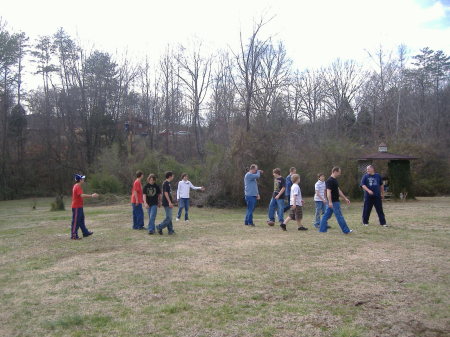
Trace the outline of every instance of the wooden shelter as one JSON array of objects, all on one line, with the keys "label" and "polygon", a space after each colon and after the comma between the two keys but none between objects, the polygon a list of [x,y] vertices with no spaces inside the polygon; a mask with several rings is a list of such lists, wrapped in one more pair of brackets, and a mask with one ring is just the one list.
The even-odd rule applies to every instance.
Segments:
[{"label": "wooden shelter", "polygon": [[386,196],[391,196],[395,198],[405,199],[408,198],[414,198],[414,193],[412,183],[410,167],[410,161],[418,158],[413,156],[396,154],[388,152],[386,144],[381,143],[378,148],[378,152],[366,154],[357,159],[358,163],[358,170],[361,176],[366,173],[366,169],[368,165],[372,165],[376,166],[373,162],[380,161],[388,161],[388,173],[382,176],[384,183],[385,181]]}]

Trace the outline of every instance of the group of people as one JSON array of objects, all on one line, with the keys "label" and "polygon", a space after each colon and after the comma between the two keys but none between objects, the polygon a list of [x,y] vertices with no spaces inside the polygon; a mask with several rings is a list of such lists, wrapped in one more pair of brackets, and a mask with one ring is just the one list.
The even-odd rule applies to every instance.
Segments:
[{"label": "group of people", "polygon": [[[171,183],[175,177],[172,171],[165,172],[165,179],[161,188],[157,182],[157,175],[151,174],[147,177],[146,184],[142,187],[143,171],[137,171],[133,185],[131,195],[133,222],[132,228],[136,230],[146,229],[144,225],[144,207],[148,212],[148,232],[151,236],[157,232],[163,236],[163,229],[167,228],[169,236],[175,234],[172,219],[174,206]],[[268,210],[268,225],[274,226],[276,211],[281,230],[286,231],[288,222],[292,220],[296,221],[298,230],[303,231],[308,230],[302,223],[304,202],[300,186],[300,177],[293,166],[287,177],[283,177],[279,168],[273,169],[274,187]],[[325,181],[325,174],[319,172],[318,180],[315,184],[315,214],[313,226],[321,232],[325,232],[329,229],[328,220],[334,214],[343,233],[347,234],[352,232],[343,217],[340,205],[340,198],[344,199],[346,203],[350,205],[350,200],[346,197],[340,188],[337,178],[341,175],[341,168],[333,167],[329,178]],[[383,181],[372,165],[368,165],[366,174],[362,178],[360,186],[364,191],[364,204],[362,218],[362,224],[368,226],[371,209],[375,207],[381,225],[387,227],[382,205],[384,197]],[[98,193],[84,194],[82,187],[86,177],[75,173],[75,183],[72,190],[72,210],[71,239],[79,240],[78,230],[80,229],[84,238],[94,234],[85,227],[83,204],[83,198],[98,198]],[[247,208],[244,222],[245,226],[255,226],[253,219],[253,212],[260,197],[257,181],[263,173],[256,164],[252,164],[244,178],[244,191]],[[184,221],[189,222],[190,189],[205,191],[205,187],[194,186],[188,179],[188,175],[183,173],[179,182],[176,195],[178,203],[178,210],[176,221],[180,220],[184,209]],[[163,205],[165,212],[165,217],[159,225],[155,225],[157,210]],[[284,220],[284,213],[289,210],[289,216]]]},{"label": "group of people", "polygon": [[[169,236],[175,234],[172,220],[172,216],[174,204],[172,196],[172,190],[171,183],[174,178],[173,172],[169,171],[165,173],[165,179],[161,188],[157,183],[157,176],[151,173],[147,178],[145,186],[141,186],[144,175],[142,171],[137,171],[135,180],[132,187],[131,198],[133,223],[132,228],[136,230],[141,230],[146,229],[144,225],[144,206],[147,210],[149,219],[148,226],[148,234],[153,235],[156,231],[163,236],[163,229],[167,228]],[[75,174],[75,183],[72,190],[72,212],[71,239],[76,240],[82,239],[77,233],[80,228],[84,238],[93,234],[93,232],[88,230],[85,225],[83,207],[83,198],[98,198],[98,193],[88,194],[84,194],[82,187],[85,181],[85,175]],[[179,208],[176,221],[179,221],[184,209],[184,218],[186,222],[189,222],[190,189],[205,191],[205,187],[195,187],[188,179],[188,175],[183,173],[178,184],[177,193],[177,199]],[[157,210],[163,205],[165,212],[165,217],[159,225],[155,225]]]},{"label": "group of people", "polygon": [[[162,190],[156,182],[157,178],[155,174],[150,174],[147,179],[147,184],[142,188],[143,171],[137,171],[135,180],[133,184],[131,199],[133,210],[133,224],[132,229],[139,230],[145,229],[144,224],[144,218],[143,205],[148,211],[149,220],[148,227],[149,236],[155,234],[155,229],[161,236],[163,233],[163,229],[167,227],[169,236],[175,234],[172,221],[174,203],[172,196],[172,190],[171,183],[174,178],[173,172],[169,171],[165,173],[165,179],[162,185]],[[184,221],[189,222],[190,189],[205,191],[205,188],[194,186],[188,179],[188,174],[183,173],[179,182],[177,190],[178,212],[176,217],[176,221],[180,221],[183,210],[184,210]],[[165,218],[159,225],[155,226],[155,221],[157,213],[157,208],[163,206],[165,211]]]},{"label": "group of people", "polygon": [[[300,187],[300,177],[296,172],[296,168],[291,167],[289,174],[286,178],[282,177],[280,168],[273,169],[274,187],[268,210],[268,217],[267,224],[273,227],[275,223],[275,211],[277,214],[280,228],[286,232],[289,220],[296,220],[298,230],[302,231],[309,230],[302,223],[304,202]],[[325,181],[325,174],[319,173],[315,188],[314,200],[315,204],[315,214],[313,226],[323,233],[329,229],[328,220],[334,214],[343,233],[348,234],[353,231],[348,226],[342,213],[340,203],[340,198],[344,199],[346,203],[350,205],[350,201],[341,190],[337,179],[341,174],[341,168],[333,167],[329,178]],[[366,173],[362,178],[360,185],[364,192],[364,203],[362,219],[362,225],[368,226],[371,209],[375,206],[381,226],[387,227],[382,205],[384,194],[383,180],[379,174],[375,172],[373,164],[366,167]],[[250,226],[255,226],[253,219],[253,212],[260,197],[257,181],[263,173],[256,164],[252,164],[244,178],[244,192],[247,209],[243,225]],[[284,220],[284,213],[290,209],[289,216]]]}]

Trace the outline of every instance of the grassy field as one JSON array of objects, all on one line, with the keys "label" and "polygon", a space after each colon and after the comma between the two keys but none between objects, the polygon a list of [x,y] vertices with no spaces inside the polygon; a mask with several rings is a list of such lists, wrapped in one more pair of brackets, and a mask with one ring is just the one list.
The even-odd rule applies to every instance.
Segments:
[{"label": "grassy field", "polygon": [[[332,229],[325,235],[311,229],[313,210],[311,200],[304,211],[304,222],[311,230],[298,232],[294,223],[289,223],[287,232],[265,225],[265,209],[259,209],[256,214],[256,228],[243,227],[243,210],[191,209],[191,223],[174,222],[177,236],[150,236],[144,231],[131,231],[131,205],[85,206],[86,226],[96,234],[80,241],[69,241],[71,211],[49,212],[51,199],[37,199],[37,210],[32,210],[32,200],[0,202],[0,336],[328,336],[345,337],[368,336],[450,336],[449,263],[450,198],[421,198],[415,202],[399,203],[385,202],[385,210],[390,228],[374,225],[377,214],[372,214],[372,223],[368,228],[360,225],[361,203],[356,203],[342,210],[354,232],[348,236],[341,233],[334,218],[330,222]],[[164,211],[159,210],[158,220]]]}]

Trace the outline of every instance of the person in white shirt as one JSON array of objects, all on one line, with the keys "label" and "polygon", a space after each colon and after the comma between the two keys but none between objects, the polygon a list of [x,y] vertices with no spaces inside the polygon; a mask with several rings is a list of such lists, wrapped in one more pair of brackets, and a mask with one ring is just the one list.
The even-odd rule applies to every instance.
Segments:
[{"label": "person in white shirt", "polygon": [[185,211],[185,221],[188,222],[189,220],[188,213],[189,207],[190,193],[190,189],[199,190],[204,191],[204,187],[197,187],[192,184],[188,179],[188,175],[184,172],[181,176],[182,180],[178,182],[177,197],[178,205],[179,207],[177,216],[175,221],[179,221],[184,207]]},{"label": "person in white shirt", "polygon": [[315,193],[314,197],[315,207],[315,217],[314,224],[313,222],[314,227],[318,229],[320,227],[320,223],[321,215],[323,215],[325,211],[327,202],[326,197],[326,191],[325,174],[321,173],[320,173],[316,176],[318,176],[318,180],[315,184]]},{"label": "person in white shirt", "polygon": [[286,231],[286,225],[291,219],[297,221],[298,230],[309,230],[302,225],[302,219],[303,215],[302,211],[302,207],[304,203],[301,192],[299,184],[300,180],[300,176],[297,174],[293,174],[291,177],[293,183],[291,188],[290,195],[290,202],[291,210],[289,216],[285,220],[280,226],[282,230]]}]

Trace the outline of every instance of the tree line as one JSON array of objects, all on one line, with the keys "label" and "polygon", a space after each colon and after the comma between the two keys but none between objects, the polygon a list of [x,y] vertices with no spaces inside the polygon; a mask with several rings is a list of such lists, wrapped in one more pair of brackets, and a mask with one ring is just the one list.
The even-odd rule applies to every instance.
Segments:
[{"label": "tree line", "polygon": [[[368,70],[352,60],[337,59],[329,65],[316,69],[295,69],[283,42],[261,36],[268,22],[257,22],[249,36],[239,35],[239,48],[210,52],[200,41],[168,48],[159,59],[138,61],[97,49],[88,50],[61,28],[53,35],[40,37],[33,41],[23,32],[14,32],[0,20],[0,199],[9,199],[33,195],[68,194],[74,172],[97,173],[106,172],[121,192],[126,192],[135,168],[147,169],[141,165],[152,165],[153,170],[162,170],[164,162],[179,163],[181,168],[198,173],[199,182],[210,187],[206,202],[213,205],[232,204],[242,199],[242,178],[246,168],[253,162],[268,170],[279,166],[286,173],[289,166],[297,166],[302,179],[302,190],[312,193],[315,175],[337,165],[344,167],[343,185],[358,195],[356,159],[361,153],[374,152],[379,142],[387,142],[390,150],[419,157],[412,165],[413,179],[418,196],[450,193],[450,184],[443,176],[449,171],[450,129],[450,58],[442,51],[424,47],[417,55],[409,56],[406,45],[392,52],[382,48],[367,52],[373,66]],[[36,70],[33,76],[41,85],[29,90],[23,86],[24,71],[32,61]],[[270,194],[271,176],[262,180],[262,190]]]}]

